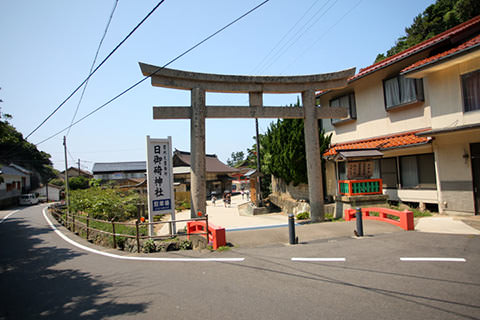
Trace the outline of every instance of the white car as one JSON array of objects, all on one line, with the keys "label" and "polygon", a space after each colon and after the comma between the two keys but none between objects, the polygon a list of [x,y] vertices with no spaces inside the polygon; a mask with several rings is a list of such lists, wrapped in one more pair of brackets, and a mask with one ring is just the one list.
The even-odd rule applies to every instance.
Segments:
[{"label": "white car", "polygon": [[39,199],[37,198],[35,194],[22,194],[20,197],[19,205],[34,205],[39,203]]}]

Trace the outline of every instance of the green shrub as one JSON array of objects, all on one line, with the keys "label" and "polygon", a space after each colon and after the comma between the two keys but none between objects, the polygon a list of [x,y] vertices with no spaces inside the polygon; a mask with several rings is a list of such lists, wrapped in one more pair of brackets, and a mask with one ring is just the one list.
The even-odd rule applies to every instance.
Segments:
[{"label": "green shrub", "polygon": [[71,192],[70,197],[71,207],[72,211],[90,213],[92,217],[99,219],[108,220],[114,218],[118,221],[123,221],[137,217],[137,208],[136,204],[145,201],[139,194],[133,191],[122,191],[108,188],[92,187],[92,188],[80,190],[75,190]]},{"label": "green shrub", "polygon": [[192,242],[188,240],[182,240],[181,242],[180,240],[179,246],[180,250],[191,250],[192,248]]},{"label": "green shrub", "polygon": [[144,253],[148,253],[155,252],[156,250],[156,246],[154,240],[150,239],[146,241],[145,241],[143,245],[142,250]]},{"label": "green shrub", "polygon": [[309,212],[300,212],[302,213],[298,213],[296,217],[297,217],[297,219],[301,220],[305,220],[310,218],[310,216]]}]

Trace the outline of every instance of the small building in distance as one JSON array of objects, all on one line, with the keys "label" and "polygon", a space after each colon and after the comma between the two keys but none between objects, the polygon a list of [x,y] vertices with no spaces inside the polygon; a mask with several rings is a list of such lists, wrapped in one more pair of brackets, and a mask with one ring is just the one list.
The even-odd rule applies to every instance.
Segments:
[{"label": "small building in distance", "polygon": [[[206,173],[207,195],[210,196],[214,192],[218,194],[222,194],[226,190],[232,191],[232,176],[240,172],[238,169],[229,166],[220,161],[215,154],[207,154],[205,159]],[[190,152],[175,150],[173,157],[174,177],[174,182],[178,183],[180,188],[185,188],[181,191],[190,191],[190,176],[191,156]]]}]

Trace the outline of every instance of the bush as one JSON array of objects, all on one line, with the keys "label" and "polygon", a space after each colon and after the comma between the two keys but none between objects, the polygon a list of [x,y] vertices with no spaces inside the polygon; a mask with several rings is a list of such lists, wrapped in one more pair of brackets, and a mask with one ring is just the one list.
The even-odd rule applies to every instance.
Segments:
[{"label": "bush", "polygon": [[104,189],[97,187],[89,188],[90,189],[76,190],[72,191],[70,197],[71,207],[73,211],[90,213],[95,219],[110,220],[115,217],[117,221],[123,221],[137,217],[137,208],[136,204],[144,201],[139,194],[133,191],[121,191],[113,189]]},{"label": "bush", "polygon": [[154,241],[155,240],[150,239],[146,241],[145,241],[143,245],[142,250],[145,253],[151,253],[156,251],[156,245]]},{"label": "bush", "polygon": [[310,216],[309,212],[300,212],[302,213],[298,213],[296,217],[297,217],[297,219],[301,220],[305,220],[310,218]]},{"label": "bush", "polygon": [[75,177],[69,178],[69,188],[72,190],[83,189],[87,189],[89,186],[89,179],[83,176],[79,176]]}]

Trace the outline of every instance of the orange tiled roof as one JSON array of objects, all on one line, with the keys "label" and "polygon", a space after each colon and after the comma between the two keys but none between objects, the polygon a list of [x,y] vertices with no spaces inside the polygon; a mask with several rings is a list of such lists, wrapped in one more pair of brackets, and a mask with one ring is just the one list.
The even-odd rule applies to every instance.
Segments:
[{"label": "orange tiled roof", "polygon": [[431,129],[421,129],[423,130],[418,130],[391,135],[361,140],[350,142],[335,144],[328,150],[322,155],[326,157],[336,155],[338,150],[349,150],[370,149],[374,149],[383,150],[400,147],[406,147],[421,144],[427,143],[431,141],[431,137],[422,137],[416,136],[416,133],[426,131]]},{"label": "orange tiled roof", "polygon": [[419,61],[403,69],[400,73],[405,73],[420,68],[424,66],[452,56],[473,48],[480,45],[480,35],[477,36],[455,48],[446,51],[425,59]]},{"label": "orange tiled roof", "polygon": [[379,62],[360,70],[359,73],[348,79],[349,82],[356,80],[378,70],[388,66],[396,62],[408,57],[432,46],[440,42],[450,38],[468,28],[480,22],[480,15],[472,19],[456,26],[446,31],[420,43],[405,50],[399,53],[387,58]]}]

